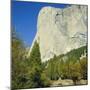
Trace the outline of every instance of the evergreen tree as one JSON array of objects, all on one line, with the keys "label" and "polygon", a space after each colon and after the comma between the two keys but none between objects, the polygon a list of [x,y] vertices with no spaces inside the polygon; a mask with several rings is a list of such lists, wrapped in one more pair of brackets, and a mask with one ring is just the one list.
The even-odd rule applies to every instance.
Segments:
[{"label": "evergreen tree", "polygon": [[32,66],[36,64],[36,65],[41,66],[41,57],[39,48],[39,44],[36,42],[35,42],[31,52],[30,55],[29,60],[30,58],[30,65],[32,65]]},{"label": "evergreen tree", "polygon": [[[48,86],[49,85],[48,80],[47,78],[46,80],[46,74],[44,72],[44,68],[42,66],[41,57],[40,53],[39,44],[36,42],[35,42],[31,52],[30,55],[28,62],[30,66],[30,80],[32,81],[29,81],[33,83],[32,84],[30,87],[41,87]],[[31,83],[30,82],[30,84],[31,84]]]}]

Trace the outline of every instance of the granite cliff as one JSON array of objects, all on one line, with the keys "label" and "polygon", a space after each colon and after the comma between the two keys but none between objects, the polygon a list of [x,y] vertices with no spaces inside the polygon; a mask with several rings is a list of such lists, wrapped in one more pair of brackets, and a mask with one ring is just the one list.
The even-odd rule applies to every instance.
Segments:
[{"label": "granite cliff", "polygon": [[75,49],[86,45],[87,43],[87,22],[88,24],[87,19],[87,6],[80,5],[82,6],[77,5],[73,5],[71,6],[66,8],[60,9],[61,8],[48,7],[50,6],[44,7],[42,8],[39,13],[37,23],[37,32],[32,44],[32,45],[29,51],[28,56],[29,56],[35,41],[37,41],[39,44],[40,48],[41,58],[43,62],[51,58],[55,55],[65,54],[66,53],[73,49]]}]

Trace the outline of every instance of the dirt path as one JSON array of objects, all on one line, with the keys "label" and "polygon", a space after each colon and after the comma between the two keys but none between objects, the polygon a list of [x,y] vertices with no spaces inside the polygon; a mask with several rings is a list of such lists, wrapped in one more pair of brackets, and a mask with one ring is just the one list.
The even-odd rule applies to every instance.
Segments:
[{"label": "dirt path", "polygon": [[[51,82],[52,84],[50,85],[54,87],[55,86],[65,86],[74,85],[73,81],[69,79],[65,79],[67,80],[61,80],[53,81]],[[87,80],[81,80],[77,82],[77,85],[86,85],[87,84]]]}]

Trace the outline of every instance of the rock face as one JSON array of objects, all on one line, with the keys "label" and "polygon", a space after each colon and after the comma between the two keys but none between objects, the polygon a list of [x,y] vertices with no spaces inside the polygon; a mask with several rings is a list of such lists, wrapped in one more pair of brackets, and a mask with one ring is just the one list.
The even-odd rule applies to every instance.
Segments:
[{"label": "rock face", "polygon": [[50,6],[42,8],[39,13],[38,17],[37,26],[37,33],[32,45],[32,46],[28,54],[29,57],[30,53],[30,52],[33,46],[35,41],[37,41],[39,44],[40,48],[41,58],[43,62],[51,58],[55,55],[57,55],[64,54],[73,49],[79,48],[80,47],[86,45],[87,41],[87,24],[88,26],[87,17],[87,6],[80,5],[82,6],[77,5],[73,5],[71,6],[66,8],[60,9],[61,8],[48,7]]}]

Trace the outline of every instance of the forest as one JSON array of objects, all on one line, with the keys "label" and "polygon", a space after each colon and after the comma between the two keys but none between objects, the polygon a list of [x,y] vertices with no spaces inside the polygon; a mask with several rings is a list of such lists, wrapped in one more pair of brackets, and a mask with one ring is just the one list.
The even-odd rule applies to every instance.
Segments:
[{"label": "forest", "polygon": [[54,55],[54,57],[49,60],[45,62],[42,62],[41,57],[39,44],[36,42],[35,42],[31,52],[29,58],[26,57],[26,48],[22,40],[19,38],[14,30],[12,30],[12,39],[11,43],[12,49],[11,48],[12,56],[12,63],[11,68],[12,66],[11,75],[11,84],[12,90],[18,89],[33,88],[38,88],[49,87],[53,85],[51,84],[55,81],[61,80],[65,80],[69,79],[73,81],[73,85],[77,85],[77,82],[82,79],[85,80],[87,80],[87,62],[87,45],[85,46],[83,46],[77,49],[74,49],[69,52],[65,54],[60,55],[58,56]]}]

